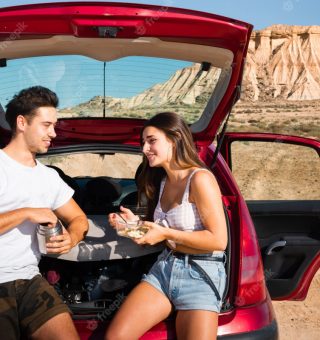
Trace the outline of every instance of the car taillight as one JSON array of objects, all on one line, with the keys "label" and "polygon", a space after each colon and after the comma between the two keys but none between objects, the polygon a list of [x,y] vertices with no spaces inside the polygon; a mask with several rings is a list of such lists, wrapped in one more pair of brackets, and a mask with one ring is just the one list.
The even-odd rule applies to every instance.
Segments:
[{"label": "car taillight", "polygon": [[266,300],[266,289],[264,272],[260,252],[258,241],[254,226],[253,224],[247,208],[242,198],[239,199],[240,224],[240,253],[239,284],[234,303],[238,307],[256,304]]}]

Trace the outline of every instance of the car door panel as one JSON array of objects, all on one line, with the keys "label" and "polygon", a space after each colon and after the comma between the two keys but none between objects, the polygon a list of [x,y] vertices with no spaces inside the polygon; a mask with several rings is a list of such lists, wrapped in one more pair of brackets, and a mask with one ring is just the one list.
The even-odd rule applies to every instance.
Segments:
[{"label": "car door panel", "polygon": [[298,288],[306,270],[320,251],[319,205],[319,201],[246,201],[255,226],[261,251],[265,272],[267,286],[272,297],[275,299],[290,295]]},{"label": "car door panel", "polygon": [[[256,230],[265,272],[265,278],[268,289],[272,298],[278,300],[283,300],[287,299],[298,300],[304,299],[313,276],[320,267],[320,205],[317,175],[313,173],[313,180],[316,185],[305,188],[304,192],[313,191],[311,196],[315,199],[277,199],[276,197],[281,195],[281,186],[275,194],[275,200],[271,197],[264,199],[250,199],[245,196],[247,182],[239,185],[245,199]],[[315,150],[316,171],[320,169],[319,153],[320,143],[315,140],[300,137],[253,133],[227,133],[222,144],[221,152],[229,166],[234,173],[237,183],[241,182],[236,175],[235,156],[232,152],[232,143],[239,141],[246,143],[251,142],[264,142],[297,145]],[[240,173],[247,176],[244,181],[249,181],[253,177],[256,182],[261,182],[257,188],[261,188],[267,172],[271,172],[279,165],[271,166],[270,149],[264,148],[260,146],[260,150],[265,150],[268,155],[264,173],[245,164],[250,171]],[[273,174],[270,182],[275,182],[279,179]],[[261,167],[260,160],[252,165]],[[283,157],[290,158],[291,154],[287,153]],[[295,166],[297,159],[297,154],[295,154]],[[288,170],[288,175],[283,173],[284,177],[290,175]]]}]

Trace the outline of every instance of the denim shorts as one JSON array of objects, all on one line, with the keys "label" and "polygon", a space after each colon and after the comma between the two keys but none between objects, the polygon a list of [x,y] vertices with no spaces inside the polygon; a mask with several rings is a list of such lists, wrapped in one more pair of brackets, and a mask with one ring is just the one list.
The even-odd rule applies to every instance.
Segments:
[{"label": "denim shorts", "polygon": [[[176,310],[205,310],[219,313],[221,308],[223,295],[226,283],[226,274],[224,264],[225,253],[213,254],[201,254],[201,258],[197,259],[197,255],[185,255],[178,253],[181,256],[176,256],[174,252],[165,249],[159,256],[157,260],[148,273],[142,277],[142,281],[147,282],[167,296],[174,306]],[[216,290],[212,288],[212,284],[215,286]],[[216,257],[220,260],[215,261]]]}]

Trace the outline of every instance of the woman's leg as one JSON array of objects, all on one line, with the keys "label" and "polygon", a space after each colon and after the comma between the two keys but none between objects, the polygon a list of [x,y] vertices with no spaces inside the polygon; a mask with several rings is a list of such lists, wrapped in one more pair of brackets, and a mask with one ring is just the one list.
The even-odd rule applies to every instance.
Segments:
[{"label": "woman's leg", "polygon": [[162,293],[147,282],[142,282],[136,286],[123,303],[111,323],[106,333],[105,338],[107,340],[118,340],[122,339],[127,340],[136,340],[148,330],[158,323],[166,318],[171,313],[171,304],[168,298]]},{"label": "woman's leg", "polygon": [[176,322],[176,328],[177,336],[179,340],[195,340],[193,339],[202,340],[212,340],[216,339],[217,335],[218,319],[218,313],[209,311],[201,310],[180,310],[177,315]]}]

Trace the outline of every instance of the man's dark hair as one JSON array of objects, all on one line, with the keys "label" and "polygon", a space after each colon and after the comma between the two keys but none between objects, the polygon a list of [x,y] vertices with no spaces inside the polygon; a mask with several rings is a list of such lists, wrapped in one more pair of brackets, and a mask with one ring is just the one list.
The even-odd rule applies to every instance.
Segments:
[{"label": "man's dark hair", "polygon": [[36,86],[25,89],[21,90],[18,94],[14,95],[12,99],[6,106],[6,119],[11,128],[13,133],[17,132],[16,131],[16,124],[17,116],[21,115],[25,117],[30,123],[36,112],[35,111],[40,107],[52,107],[56,108],[58,105],[58,98],[56,94],[52,91],[47,88],[40,86]]}]

